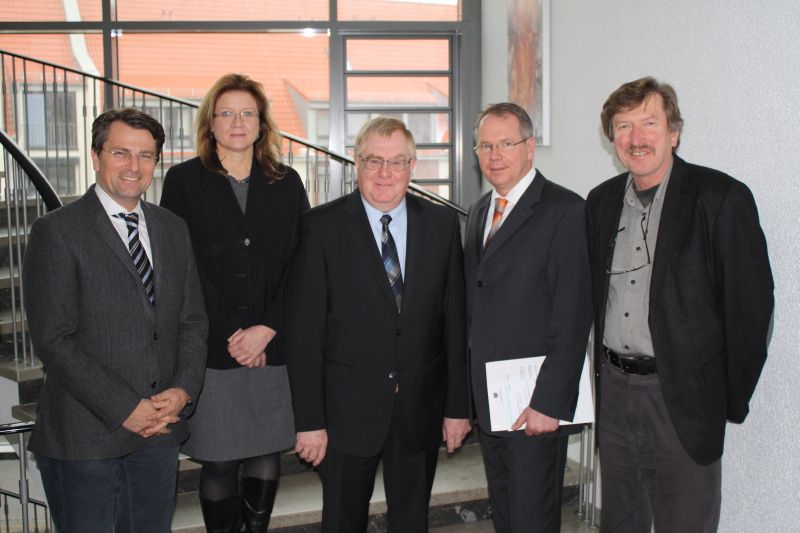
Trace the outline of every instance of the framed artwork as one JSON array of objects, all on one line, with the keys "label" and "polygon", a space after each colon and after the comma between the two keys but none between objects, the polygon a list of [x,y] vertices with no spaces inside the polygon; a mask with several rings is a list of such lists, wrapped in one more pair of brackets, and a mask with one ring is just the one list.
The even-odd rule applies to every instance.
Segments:
[{"label": "framed artwork", "polygon": [[521,106],[527,111],[533,122],[536,145],[550,145],[550,63],[549,37],[550,25],[550,0],[507,0],[508,14],[508,100]]}]

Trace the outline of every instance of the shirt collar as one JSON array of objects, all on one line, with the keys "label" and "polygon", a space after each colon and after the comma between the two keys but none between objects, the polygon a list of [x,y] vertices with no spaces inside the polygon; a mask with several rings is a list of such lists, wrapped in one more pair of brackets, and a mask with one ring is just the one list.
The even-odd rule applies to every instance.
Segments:
[{"label": "shirt collar", "polygon": [[531,184],[535,177],[536,173],[536,168],[532,166],[530,170],[505,196],[501,196],[495,189],[493,189],[490,201],[493,206],[496,199],[501,197],[506,199],[510,204],[515,205],[517,204],[524,193]]},{"label": "shirt collar", "polygon": [[392,221],[398,221],[404,218],[407,209],[405,196],[403,197],[400,203],[394,208],[388,212],[384,212],[377,209],[368,202],[362,195],[361,199],[365,209],[367,216],[370,221],[379,221],[382,215],[387,214],[392,218]]},{"label": "shirt collar", "polygon": [[[634,188],[632,175],[629,173],[628,175],[624,200],[626,204],[640,209],[644,209],[644,207],[636,194]],[[657,187],[656,193],[652,200],[653,204],[662,203],[667,186],[670,177],[673,164],[671,162],[666,171],[664,176]]]},{"label": "shirt collar", "polygon": [[137,201],[135,208],[131,211],[121,206],[97,183],[94,189],[104,209],[109,216],[114,216],[120,213],[125,213],[134,212],[138,214],[141,220],[144,216],[141,206],[141,201]]}]

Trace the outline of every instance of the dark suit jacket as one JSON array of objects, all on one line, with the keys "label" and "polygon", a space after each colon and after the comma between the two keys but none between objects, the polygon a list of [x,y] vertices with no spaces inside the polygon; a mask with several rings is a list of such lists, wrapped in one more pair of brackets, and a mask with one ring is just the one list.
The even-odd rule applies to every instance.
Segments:
[{"label": "dark suit jacket", "polygon": [[172,433],[145,439],[120,427],[142,399],[171,387],[180,387],[195,399],[202,384],[205,366],[207,323],[188,232],[182,220],[164,209],[142,202],[153,255],[156,305],[151,306],[142,283],[124,243],[110,221],[92,187],[82,198],[40,218],[33,225],[27,245],[23,274],[28,322],[35,352],[45,366],[46,378],[38,404],[38,419],[28,448],[35,453],[55,459],[102,459],[120,457],[145,446],[175,446],[189,436],[184,421],[170,426]]},{"label": "dark suit jacket", "polygon": [[412,454],[441,442],[443,416],[466,419],[468,415],[468,402],[464,332],[464,287],[458,218],[452,211],[407,194],[407,239],[402,312],[398,313],[359,191],[311,210],[303,217],[301,239],[286,295],[289,310],[288,363],[297,431],[327,429],[329,448],[364,457],[377,454],[382,448],[391,424],[396,387],[399,383],[400,421],[406,446]]},{"label": "dark suit jacket", "polygon": [[299,177],[292,168],[281,166],[284,177],[276,180],[264,175],[254,158],[252,176],[249,183],[246,210],[243,214],[226,176],[205,169],[197,157],[171,168],[166,175],[160,203],[187,221],[196,256],[210,325],[208,344],[208,367],[218,369],[238,368],[239,364],[228,353],[227,340],[237,329],[263,324],[279,333],[267,348],[267,364],[285,364],[282,346],[284,308],[283,293],[288,267],[298,239],[300,213],[308,209],[308,200]]},{"label": "dark suit jacket", "polygon": [[[484,252],[483,236],[492,193],[485,194],[470,208],[465,239],[465,268],[467,288],[470,364],[473,395],[481,430],[496,436],[514,438],[526,437],[524,432],[490,432],[485,363],[493,361],[547,355],[530,402],[531,408],[554,418],[571,420],[576,406],[579,378],[585,356],[591,319],[589,271],[585,237],[584,206],[580,196],[549,181],[539,171]],[[544,436],[556,436],[577,430],[577,426],[568,427]]]},{"label": "dark suit jacket", "polygon": [[[721,172],[687,163],[675,156],[662,211],[650,287],[649,326],[658,368],[658,377],[672,422],[682,443],[691,457],[700,464],[710,464],[722,455],[726,419],[741,423],[748,413],[748,405],[766,358],[767,334],[773,306],[773,284],[765,241],[752,194],[746,186]],[[624,173],[605,182],[590,192],[587,202],[587,226],[592,270],[595,320],[595,351],[597,376],[602,362],[602,345],[609,278],[606,272],[608,258],[613,251],[609,244],[618,227],[628,173]]]}]

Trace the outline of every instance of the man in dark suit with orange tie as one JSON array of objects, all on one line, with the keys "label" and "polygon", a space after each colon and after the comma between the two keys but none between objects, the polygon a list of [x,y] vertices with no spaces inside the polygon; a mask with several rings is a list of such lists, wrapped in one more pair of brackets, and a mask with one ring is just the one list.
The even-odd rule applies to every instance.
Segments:
[{"label": "man in dark suit with orange tie", "polygon": [[[585,239],[584,202],[578,195],[550,181],[533,166],[534,151],[533,126],[527,113],[513,102],[491,105],[480,114],[476,123],[476,152],[483,175],[494,188],[476,201],[469,214],[465,238],[465,269],[467,288],[470,362],[473,397],[481,432],[481,447],[484,458],[494,523],[497,533],[557,533],[560,529],[561,499],[568,435],[579,427],[559,428],[559,420],[572,420],[577,401],[578,383],[585,356],[591,317],[589,271]],[[485,363],[546,355],[528,405],[519,413],[511,431],[491,431]]]},{"label": "man in dark suit with orange tie", "polygon": [[427,532],[427,512],[440,442],[445,439],[449,452],[458,447],[470,428],[464,326],[464,283],[458,214],[406,193],[416,160],[414,138],[400,119],[378,117],[365,124],[356,138],[355,155],[359,190],[306,213],[302,219],[301,239],[288,286],[287,362],[292,390],[297,436],[296,450],[300,457],[318,467],[323,486],[323,533],[354,533],[366,531],[369,504],[378,463],[382,462],[388,509],[389,531],[400,533]]}]

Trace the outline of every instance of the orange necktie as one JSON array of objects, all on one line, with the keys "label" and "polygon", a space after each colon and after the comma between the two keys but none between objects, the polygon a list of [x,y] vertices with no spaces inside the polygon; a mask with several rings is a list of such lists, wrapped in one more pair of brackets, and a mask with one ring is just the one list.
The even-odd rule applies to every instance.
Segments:
[{"label": "orange necktie", "polygon": [[491,226],[484,244],[484,249],[485,249],[500,227],[503,214],[508,203],[508,200],[498,197],[495,201],[495,208],[493,213]]}]

